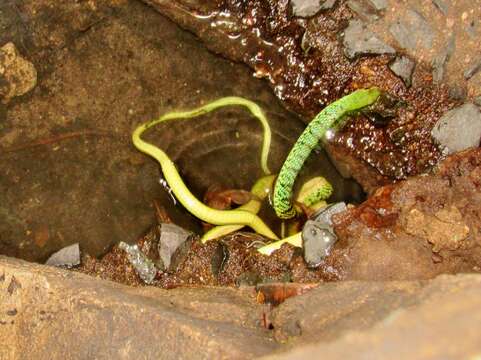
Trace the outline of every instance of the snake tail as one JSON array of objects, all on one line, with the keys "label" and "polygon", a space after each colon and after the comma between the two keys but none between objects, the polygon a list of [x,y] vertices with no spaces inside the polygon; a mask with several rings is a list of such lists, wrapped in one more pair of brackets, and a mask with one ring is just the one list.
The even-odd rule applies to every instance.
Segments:
[{"label": "snake tail", "polygon": [[276,182],[273,195],[273,204],[276,214],[279,218],[286,219],[294,217],[296,213],[291,199],[294,185],[296,178],[308,157],[319,141],[325,137],[326,132],[330,129],[340,129],[347,121],[345,117],[348,113],[359,110],[374,103],[381,94],[380,88],[375,87],[367,89],[360,89],[332,103],[322,110],[309,124],[298,139],[288,155],[281,169]]}]

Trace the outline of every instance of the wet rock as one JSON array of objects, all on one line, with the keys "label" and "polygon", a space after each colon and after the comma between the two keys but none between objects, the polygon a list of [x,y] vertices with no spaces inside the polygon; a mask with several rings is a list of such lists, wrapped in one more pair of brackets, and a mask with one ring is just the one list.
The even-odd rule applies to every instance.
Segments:
[{"label": "wet rock", "polygon": [[317,222],[331,226],[332,226],[332,216],[341,212],[345,211],[347,208],[346,204],[343,202],[337,202],[339,203],[331,204],[321,209],[312,216],[311,219]]},{"label": "wet rock", "polygon": [[165,271],[175,269],[182,259],[188,249],[187,241],[191,236],[192,234],[184,229],[174,224],[162,223],[160,226],[160,234],[158,248],[159,256],[162,263],[161,268]]},{"label": "wet rock", "polygon": [[45,263],[46,265],[55,266],[61,266],[72,267],[80,264],[80,253],[79,244],[77,243],[66,247],[51,255],[49,259]]},{"label": "wet rock", "polygon": [[372,22],[380,18],[376,12],[376,9],[369,3],[363,0],[348,0],[347,4],[351,10],[357,14],[361,19],[368,22]]},{"label": "wet rock", "polygon": [[376,54],[394,54],[395,52],[394,48],[386,44],[377,38],[374,33],[367,29],[365,25],[360,20],[351,20],[347,28],[344,33],[344,39],[343,41],[345,54],[348,58],[352,59],[359,55]]},{"label": "wet rock", "polygon": [[446,148],[447,153],[451,154],[452,153],[461,151],[471,147],[478,147],[480,143],[481,133],[481,116],[480,111],[474,104],[468,103],[449,111],[437,121],[431,133],[434,139],[442,146]]},{"label": "wet rock", "polygon": [[478,73],[481,69],[481,58],[479,58],[464,72],[464,77],[467,81],[468,80]]},{"label": "wet rock", "polygon": [[462,220],[462,215],[456,207],[452,206],[450,208],[440,210],[432,216],[424,213],[417,209],[411,210],[407,216],[406,223],[406,229],[407,233],[426,239],[433,246],[432,251],[437,253],[443,250],[456,250],[461,247],[463,242],[468,236],[470,229]]},{"label": "wet rock", "polygon": [[413,50],[420,47],[428,49],[432,46],[434,38],[434,33],[431,27],[424,17],[416,11],[408,10],[405,17],[399,19],[390,26],[389,30],[400,46],[405,49]]},{"label": "wet rock", "polygon": [[13,43],[9,42],[0,48],[0,99],[3,99],[3,102],[7,102],[14,97],[24,95],[36,86],[37,80],[37,73],[34,65],[22,57]]},{"label": "wet rock", "polygon": [[447,1],[445,0],[432,0],[433,4],[444,14],[442,15],[447,15],[447,14],[449,10],[449,5]]},{"label": "wet rock", "polygon": [[410,87],[412,83],[412,76],[415,66],[415,62],[406,56],[398,56],[394,61],[389,64],[389,67],[394,74],[401,78],[407,87]]},{"label": "wet rock", "polygon": [[447,45],[438,55],[434,57],[432,64],[433,68],[433,82],[437,83],[441,82],[444,76],[445,69],[446,65],[449,60],[455,49],[455,37],[452,35],[448,41]]},{"label": "wet rock", "polygon": [[334,203],[321,209],[311,216],[310,220],[305,223],[302,234],[303,242],[303,253],[304,259],[310,268],[315,268],[320,266],[323,259],[329,255],[331,247],[337,240],[333,227],[332,216],[338,213],[345,211],[347,208],[344,202]]},{"label": "wet rock", "polygon": [[332,245],[337,241],[337,237],[333,232],[331,226],[316,221],[308,220],[305,224],[302,232],[303,244],[303,256],[309,268],[316,268],[320,266],[324,258],[329,255]]},{"label": "wet rock", "polygon": [[322,10],[327,10],[332,8],[336,4],[337,0],[291,0],[292,7],[294,16],[303,17],[309,17],[313,16]]},{"label": "wet rock", "polygon": [[155,278],[158,270],[152,260],[151,260],[139,249],[138,245],[130,245],[120,241],[118,247],[126,252],[129,260],[137,272],[140,278],[147,284],[151,284]]}]

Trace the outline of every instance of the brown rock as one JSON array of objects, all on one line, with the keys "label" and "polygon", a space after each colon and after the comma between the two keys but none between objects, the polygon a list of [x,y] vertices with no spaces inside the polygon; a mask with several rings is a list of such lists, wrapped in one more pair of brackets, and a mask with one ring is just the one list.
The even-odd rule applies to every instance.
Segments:
[{"label": "brown rock", "polygon": [[13,43],[9,42],[0,48],[0,98],[3,102],[7,102],[14,97],[23,95],[35,87],[37,80],[37,73],[33,64],[22,57]]},{"label": "brown rock", "polygon": [[253,292],[244,293],[229,289],[183,289],[168,291],[151,288],[131,288],[84,275],[4,257],[0,257],[0,336],[3,342],[0,351],[0,359],[53,359],[70,358],[127,359],[136,357],[145,358],[235,358],[250,358],[268,353],[277,347],[268,334],[256,325],[262,316],[260,307],[255,303]]},{"label": "brown rock", "polygon": [[462,215],[456,207],[453,206],[449,209],[443,209],[435,213],[435,216],[426,215],[416,209],[411,210],[407,216],[406,225],[406,232],[412,235],[418,236],[423,238],[433,245],[433,252],[438,252],[443,249],[452,250],[458,249],[461,245],[461,241],[465,239],[469,233],[469,227],[462,222]]},{"label": "brown rock", "polygon": [[[427,283],[347,283],[331,288],[320,287],[301,297],[289,299],[279,307],[273,320],[274,327],[281,326],[276,332],[278,336],[289,333],[290,323],[301,327],[302,337],[291,338],[289,343],[294,349],[282,355],[278,353],[265,359],[361,359],[476,359],[481,352],[479,325],[481,321],[481,277],[477,275],[464,275],[462,276],[443,276]],[[307,338],[310,344],[305,346]]]}]

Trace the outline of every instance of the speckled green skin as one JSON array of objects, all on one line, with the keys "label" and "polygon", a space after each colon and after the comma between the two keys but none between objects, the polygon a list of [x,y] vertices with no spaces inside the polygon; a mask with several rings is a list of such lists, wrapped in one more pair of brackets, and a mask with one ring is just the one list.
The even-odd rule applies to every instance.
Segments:
[{"label": "speckled green skin", "polygon": [[309,124],[299,138],[290,152],[281,169],[276,182],[273,195],[273,205],[276,213],[279,218],[286,219],[294,217],[296,212],[291,201],[293,187],[298,174],[311,152],[325,135],[329,129],[340,129],[345,123],[345,115],[351,112],[359,110],[374,103],[382,92],[377,88],[374,87],[369,89],[364,89],[358,90],[340,99],[329,105],[318,114]]}]

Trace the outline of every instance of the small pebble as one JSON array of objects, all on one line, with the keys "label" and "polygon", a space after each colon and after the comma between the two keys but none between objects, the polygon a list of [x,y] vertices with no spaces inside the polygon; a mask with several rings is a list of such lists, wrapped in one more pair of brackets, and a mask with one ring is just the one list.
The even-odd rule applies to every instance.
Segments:
[{"label": "small pebble", "polygon": [[410,87],[412,83],[412,76],[415,66],[415,62],[406,56],[395,57],[397,58],[388,65],[392,72],[403,80],[404,84],[408,87]]},{"label": "small pebble", "polygon": [[316,268],[320,266],[324,258],[329,255],[331,247],[337,240],[337,236],[331,231],[331,227],[309,219],[304,226],[302,234],[303,242],[303,255],[306,263],[309,268]]},{"label": "small pebble", "polygon": [[436,122],[431,134],[438,144],[442,146],[447,154],[450,154],[461,151],[471,147],[478,147],[480,143],[481,133],[481,114],[479,108],[473,104],[468,103],[449,111]]},{"label": "small pebble", "polygon": [[80,264],[80,252],[79,245],[80,244],[76,243],[69,246],[65,247],[51,255],[45,264],[52,266],[61,266],[72,267]]},{"label": "small pebble", "polygon": [[[166,223],[162,223],[160,226],[160,235],[158,247],[159,256],[162,262],[164,271],[174,269],[180,261],[186,251],[181,251],[186,242],[191,237],[191,233],[180,227],[174,224]],[[183,250],[188,250],[187,247]]]},{"label": "small pebble", "polygon": [[394,54],[395,52],[394,48],[386,44],[377,38],[374,33],[367,29],[361,21],[357,20],[351,20],[347,28],[344,33],[344,39],[343,41],[345,54],[348,58],[352,59],[359,55],[372,54]]}]

